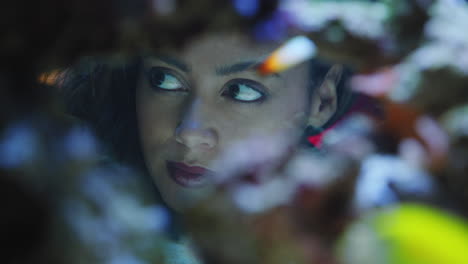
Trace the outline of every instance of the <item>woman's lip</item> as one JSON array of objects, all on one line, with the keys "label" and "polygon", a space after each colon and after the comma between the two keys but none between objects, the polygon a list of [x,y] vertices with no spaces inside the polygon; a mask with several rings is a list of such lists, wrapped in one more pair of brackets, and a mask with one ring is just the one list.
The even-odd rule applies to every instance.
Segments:
[{"label": "woman's lip", "polygon": [[196,166],[190,166],[186,164],[179,162],[170,161],[166,161],[166,166],[168,170],[170,177],[177,183],[185,187],[200,187],[206,184],[209,180],[210,176],[214,174],[213,172],[205,168]]}]

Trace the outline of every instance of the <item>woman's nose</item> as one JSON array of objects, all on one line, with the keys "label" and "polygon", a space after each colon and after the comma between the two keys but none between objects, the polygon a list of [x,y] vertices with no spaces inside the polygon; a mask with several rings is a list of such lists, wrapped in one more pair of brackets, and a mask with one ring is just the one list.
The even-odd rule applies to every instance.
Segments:
[{"label": "woman's nose", "polygon": [[200,100],[194,100],[191,106],[185,114],[176,129],[175,134],[176,141],[190,148],[201,148],[207,150],[212,149],[217,146],[218,140],[218,136],[215,130],[207,125],[207,116],[202,113],[202,106]]}]

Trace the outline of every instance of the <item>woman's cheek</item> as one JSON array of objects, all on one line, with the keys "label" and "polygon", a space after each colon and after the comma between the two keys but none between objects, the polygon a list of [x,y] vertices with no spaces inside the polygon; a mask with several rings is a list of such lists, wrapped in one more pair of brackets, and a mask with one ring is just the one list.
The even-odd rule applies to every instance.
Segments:
[{"label": "woman's cheek", "polygon": [[236,103],[234,104],[225,104],[223,108],[221,108],[219,114],[224,117],[219,119],[222,120],[219,124],[222,129],[224,136],[223,138],[227,140],[235,140],[244,139],[249,137],[263,135],[277,129],[275,117],[271,112],[271,108],[268,102],[264,102],[260,104],[253,103],[249,104]]},{"label": "woman's cheek", "polygon": [[177,121],[180,114],[180,103],[174,102],[166,102],[152,98],[140,100],[138,115],[139,125],[143,141],[143,143],[157,142],[159,143],[167,140],[173,135],[178,121]]}]

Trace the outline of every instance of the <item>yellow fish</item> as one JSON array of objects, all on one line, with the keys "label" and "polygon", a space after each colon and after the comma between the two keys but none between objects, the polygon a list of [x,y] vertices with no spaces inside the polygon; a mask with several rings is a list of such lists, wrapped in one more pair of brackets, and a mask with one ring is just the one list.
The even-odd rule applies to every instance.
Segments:
[{"label": "yellow fish", "polygon": [[373,214],[358,221],[350,227],[339,245],[339,255],[343,263],[349,264],[354,263],[364,264],[368,263],[379,264],[468,264],[468,224],[464,219],[435,208],[419,204],[408,203],[399,205],[393,208],[380,210]]}]

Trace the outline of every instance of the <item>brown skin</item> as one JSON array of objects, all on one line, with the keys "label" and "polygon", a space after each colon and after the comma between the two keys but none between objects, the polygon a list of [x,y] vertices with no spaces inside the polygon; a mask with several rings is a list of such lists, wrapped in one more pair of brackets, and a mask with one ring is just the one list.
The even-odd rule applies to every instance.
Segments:
[{"label": "brown skin", "polygon": [[[210,182],[195,188],[180,186],[170,177],[165,164],[167,160],[181,162],[191,166],[213,168],[212,162],[232,144],[241,140],[257,136],[286,134],[295,145],[299,141],[299,136],[307,124],[317,127],[322,125],[332,116],[336,109],[336,90],[331,77],[315,91],[311,104],[307,104],[308,86],[307,65],[301,65],[278,75],[260,76],[250,68],[236,73],[220,75],[216,69],[243,61],[264,58],[276,47],[256,44],[241,34],[216,34],[199,38],[182,50],[176,53],[168,51],[163,56],[147,58],[145,62],[145,70],[141,75],[137,89],[137,115],[143,152],[146,164],[165,202],[176,211],[181,211],[198,200],[213,188],[214,184]],[[166,55],[176,58],[188,66],[188,70],[168,59]],[[231,91],[234,87],[240,89],[238,94]],[[148,73],[154,66],[163,68],[153,68],[152,75]]]}]

